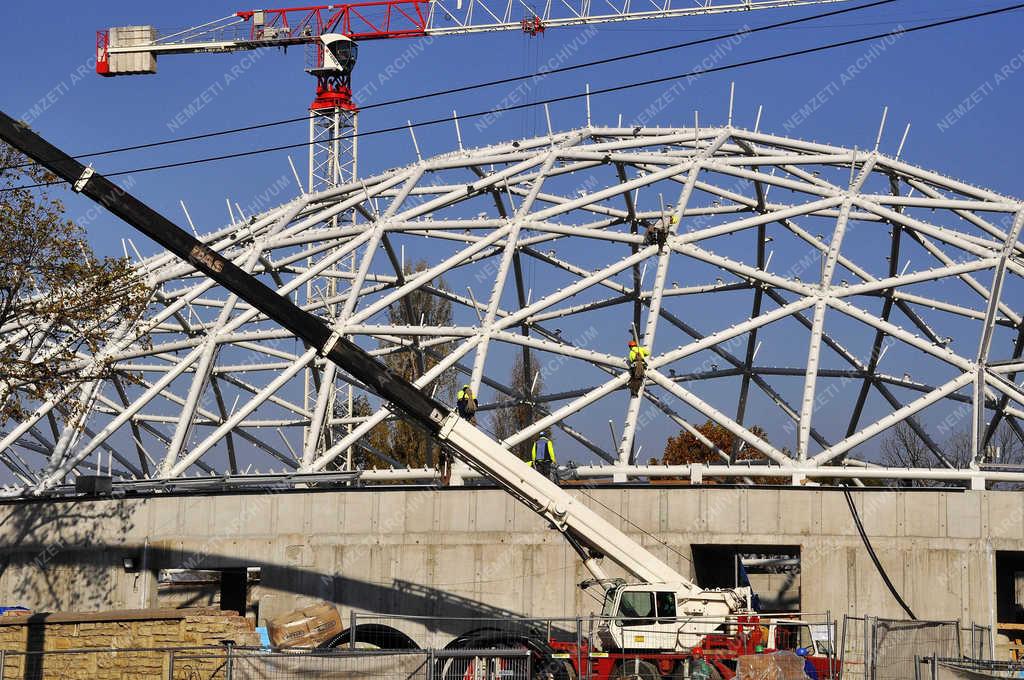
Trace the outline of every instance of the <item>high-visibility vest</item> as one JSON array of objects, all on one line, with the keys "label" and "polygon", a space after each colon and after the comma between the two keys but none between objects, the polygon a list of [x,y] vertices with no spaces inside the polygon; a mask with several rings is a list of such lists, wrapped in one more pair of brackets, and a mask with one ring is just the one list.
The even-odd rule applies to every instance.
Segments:
[{"label": "high-visibility vest", "polygon": [[546,446],[542,444],[541,448],[542,452],[546,450],[546,459],[551,461],[552,465],[556,463],[552,440],[545,438],[540,438],[534,443],[532,448],[530,465],[533,466],[537,461],[537,453],[538,443],[547,443]]},{"label": "high-visibility vest", "polygon": [[638,358],[641,359],[646,359],[649,355],[649,351],[641,346],[637,346],[633,347],[630,347],[628,358],[629,363],[632,364],[636,362]]},{"label": "high-visibility vest", "polygon": [[473,397],[471,389],[467,388],[463,388],[458,392],[457,397],[457,401],[461,401],[465,399],[472,399]]}]

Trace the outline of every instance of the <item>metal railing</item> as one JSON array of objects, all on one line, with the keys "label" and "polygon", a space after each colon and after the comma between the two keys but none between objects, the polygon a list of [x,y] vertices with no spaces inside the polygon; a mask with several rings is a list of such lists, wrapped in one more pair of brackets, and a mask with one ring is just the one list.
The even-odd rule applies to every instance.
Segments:
[{"label": "metal railing", "polygon": [[995,678],[1020,678],[1024,672],[1024,663],[983,659],[945,658],[933,656],[934,657],[920,657],[916,660],[914,680],[944,680],[948,678],[972,678],[976,677]]}]

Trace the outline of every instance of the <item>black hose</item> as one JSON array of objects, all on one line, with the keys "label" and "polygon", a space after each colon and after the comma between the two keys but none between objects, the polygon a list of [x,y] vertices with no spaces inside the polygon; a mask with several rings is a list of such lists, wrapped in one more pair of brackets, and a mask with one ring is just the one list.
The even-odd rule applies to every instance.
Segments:
[{"label": "black hose", "polygon": [[849,489],[844,489],[844,493],[852,516],[859,534],[866,549],[879,574],[890,592],[896,601],[912,620],[917,620],[917,617],[903,599],[891,581],[879,560],[875,552],[865,531]]}]

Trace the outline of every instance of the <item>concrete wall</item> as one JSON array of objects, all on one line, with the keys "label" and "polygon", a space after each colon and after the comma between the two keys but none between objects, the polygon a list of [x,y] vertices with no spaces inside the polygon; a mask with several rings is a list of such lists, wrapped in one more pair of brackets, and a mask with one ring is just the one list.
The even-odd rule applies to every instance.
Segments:
[{"label": "concrete wall", "polygon": [[[137,499],[89,502],[23,502],[0,505],[0,603],[20,603],[38,610],[132,608],[159,604],[154,575],[157,569],[262,566],[262,583],[254,593],[262,620],[321,598],[337,603],[346,617],[351,610],[455,616],[510,612],[540,616],[587,614],[600,605],[573,585],[587,576],[561,537],[499,490],[452,489],[434,490],[367,490]],[[800,545],[802,558],[801,593],[803,610],[902,617],[863,549],[841,491],[819,489],[745,489],[702,487],[591,489],[583,501],[684,573],[691,573],[689,545],[705,543]],[[854,495],[874,547],[896,586],[920,617],[990,622],[994,606],[994,550],[1024,550],[1024,494],[1012,492],[862,490]],[[145,566],[142,574],[124,573],[123,556],[134,556]]]}]

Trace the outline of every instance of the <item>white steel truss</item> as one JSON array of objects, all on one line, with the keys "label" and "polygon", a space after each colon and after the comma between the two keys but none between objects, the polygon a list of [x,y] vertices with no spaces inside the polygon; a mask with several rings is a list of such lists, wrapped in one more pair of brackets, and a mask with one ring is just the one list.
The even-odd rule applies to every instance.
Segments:
[{"label": "white steel truss", "polygon": [[[884,155],[729,128],[587,128],[433,157],[324,191],[303,193],[288,203],[206,235],[203,240],[382,358],[407,353],[421,369],[416,384],[436,390],[443,377],[471,385],[480,398],[480,426],[502,407],[529,406],[530,420],[504,436],[510,447],[554,430],[561,458],[576,458],[583,476],[618,469],[619,478],[662,474],[643,463],[660,456],[666,437],[685,430],[714,447],[697,426],[712,420],[733,435],[734,443],[710,470],[725,476],[749,476],[751,458],[780,478],[878,475],[878,435],[903,422],[943,461],[949,432],[964,430],[976,459],[1001,425],[1022,436],[1024,318],[1024,203]],[[62,402],[73,392],[58,393],[0,434],[0,460],[19,482],[6,493],[51,490],[110,456],[115,477],[140,480],[287,472],[302,480],[347,469],[352,447],[370,448],[366,434],[393,416],[371,395],[368,415],[337,404],[351,385],[358,396],[366,391],[284,330],[174,257],[164,253],[139,262],[156,292],[143,321],[121,330],[98,355],[114,359],[117,377],[74,390],[90,407],[75,430],[62,429]],[[625,342],[635,333],[651,352],[645,383],[634,396],[628,388]],[[393,311],[412,308],[419,295],[451,304],[451,320],[436,326]],[[383,469],[365,478],[413,479],[432,473]],[[974,480],[976,472],[935,472],[936,478]],[[676,466],[663,474],[700,477],[701,473]],[[525,385],[511,376],[514,362],[525,370]],[[17,341],[19,329],[2,329],[2,341]]]}]

